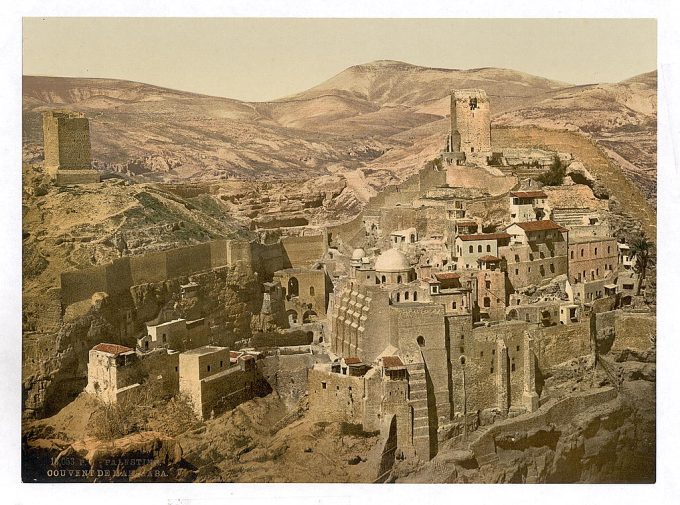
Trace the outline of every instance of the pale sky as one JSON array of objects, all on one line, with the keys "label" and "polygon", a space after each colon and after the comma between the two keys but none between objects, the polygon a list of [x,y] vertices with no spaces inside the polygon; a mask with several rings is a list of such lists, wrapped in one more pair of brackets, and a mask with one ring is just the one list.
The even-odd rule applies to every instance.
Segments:
[{"label": "pale sky", "polygon": [[656,69],[656,21],[652,19],[311,19],[272,18],[23,18],[23,75],[36,75],[127,79],[182,90],[251,101],[275,99],[307,89],[354,65],[380,59],[398,60],[424,66],[465,69],[484,67],[508,68],[574,84],[618,81]]}]

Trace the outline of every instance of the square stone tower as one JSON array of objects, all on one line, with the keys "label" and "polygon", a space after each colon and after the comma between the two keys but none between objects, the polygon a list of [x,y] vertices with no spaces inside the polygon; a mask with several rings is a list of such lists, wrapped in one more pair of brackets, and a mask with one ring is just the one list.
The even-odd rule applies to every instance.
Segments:
[{"label": "square stone tower", "polygon": [[461,152],[467,155],[477,153],[487,153],[491,151],[490,128],[490,107],[488,98],[485,91],[480,89],[466,89],[462,90],[452,90],[451,95],[451,134],[449,152]]},{"label": "square stone tower", "polygon": [[98,171],[92,169],[91,160],[89,125],[88,119],[81,113],[65,111],[44,111],[43,117],[44,166],[56,181],[56,185],[95,183],[100,182],[100,176]]}]

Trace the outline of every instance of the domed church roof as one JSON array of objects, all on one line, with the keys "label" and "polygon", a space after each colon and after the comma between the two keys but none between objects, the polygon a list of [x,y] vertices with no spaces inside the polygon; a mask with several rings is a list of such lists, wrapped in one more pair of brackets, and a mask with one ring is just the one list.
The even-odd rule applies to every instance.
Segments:
[{"label": "domed church roof", "polygon": [[360,260],[367,255],[363,248],[358,248],[353,251],[351,258],[353,260]]},{"label": "domed church roof", "polygon": [[375,263],[375,272],[401,272],[410,270],[411,266],[406,256],[400,251],[398,249],[392,248],[379,255]]}]

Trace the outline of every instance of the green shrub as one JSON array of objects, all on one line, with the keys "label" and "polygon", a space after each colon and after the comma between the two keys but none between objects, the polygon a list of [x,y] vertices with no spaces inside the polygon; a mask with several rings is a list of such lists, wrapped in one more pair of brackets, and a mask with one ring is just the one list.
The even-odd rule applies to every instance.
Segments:
[{"label": "green shrub", "polygon": [[544,173],[537,177],[537,180],[545,185],[550,186],[558,186],[563,184],[564,178],[566,174],[566,166],[562,162],[559,157],[560,156],[555,155],[549,171]]}]

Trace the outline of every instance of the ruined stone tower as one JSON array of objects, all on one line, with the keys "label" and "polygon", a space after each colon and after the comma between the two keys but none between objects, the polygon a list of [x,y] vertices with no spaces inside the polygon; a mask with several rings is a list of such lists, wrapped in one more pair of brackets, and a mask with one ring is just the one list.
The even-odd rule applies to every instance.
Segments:
[{"label": "ruined stone tower", "polygon": [[451,132],[449,140],[448,152],[461,152],[467,155],[475,153],[487,153],[491,150],[490,133],[490,109],[488,97],[483,89],[466,89],[464,90],[452,90],[451,95]]},{"label": "ruined stone tower", "polygon": [[44,111],[43,116],[44,165],[48,172],[55,180],[57,185],[95,183],[100,182],[99,172],[91,168],[91,158],[89,128],[89,121],[82,113],[63,111]]}]

